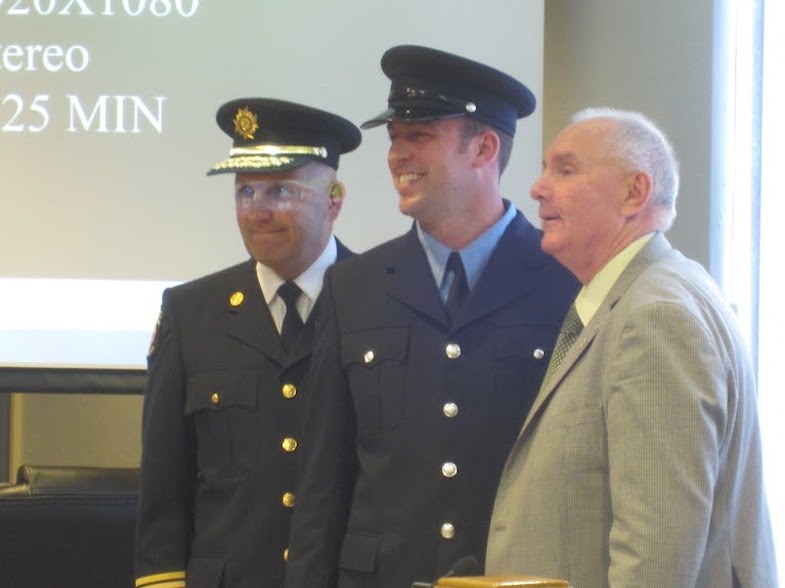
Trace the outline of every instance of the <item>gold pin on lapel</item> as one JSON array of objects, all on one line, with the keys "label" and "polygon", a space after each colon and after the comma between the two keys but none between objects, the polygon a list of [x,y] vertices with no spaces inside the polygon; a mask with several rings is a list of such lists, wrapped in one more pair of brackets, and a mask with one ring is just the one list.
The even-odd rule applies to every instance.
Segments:
[{"label": "gold pin on lapel", "polygon": [[230,305],[234,307],[238,307],[243,303],[244,299],[244,294],[240,291],[236,291],[230,296],[229,301]]}]

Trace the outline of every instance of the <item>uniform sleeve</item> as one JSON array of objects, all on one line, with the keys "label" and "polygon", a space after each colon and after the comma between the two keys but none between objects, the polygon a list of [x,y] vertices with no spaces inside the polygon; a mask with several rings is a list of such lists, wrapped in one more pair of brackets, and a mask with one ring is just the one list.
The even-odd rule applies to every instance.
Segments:
[{"label": "uniform sleeve", "polygon": [[181,348],[174,306],[171,300],[171,291],[165,291],[163,297],[162,308],[148,357],[148,380],[145,394],[142,423],[142,444],[141,477],[136,538],[136,588],[181,588],[185,586],[185,572],[192,529],[192,515],[195,472],[195,446],[192,428],[184,413],[186,379],[181,354]]},{"label": "uniform sleeve", "polygon": [[338,322],[331,291],[330,271],[328,271],[319,304],[311,371],[308,379],[310,392],[303,428],[303,445],[299,463],[296,504],[292,522],[286,582],[286,588],[330,588],[336,585],[338,563],[357,467],[355,444],[355,422],[353,405],[342,365]]},{"label": "uniform sleeve", "polygon": [[610,560],[609,585],[613,587],[634,586],[695,586],[708,534],[715,486],[719,475],[720,451],[727,433],[728,393],[722,350],[703,321],[676,304],[656,303],[638,309],[626,323],[616,349],[607,359],[605,389],[608,393],[605,399],[612,519],[609,541]]}]

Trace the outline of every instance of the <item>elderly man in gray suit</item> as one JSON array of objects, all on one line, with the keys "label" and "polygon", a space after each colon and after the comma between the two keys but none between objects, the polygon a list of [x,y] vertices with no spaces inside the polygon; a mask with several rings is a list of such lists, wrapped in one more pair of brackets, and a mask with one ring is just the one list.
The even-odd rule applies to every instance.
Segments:
[{"label": "elderly man in gray suit", "polygon": [[542,247],[577,276],[583,286],[566,320],[541,389],[508,458],[496,496],[487,549],[486,573],[521,573],[566,578],[575,588],[624,587],[770,587],[778,585],[773,543],[762,477],[761,448],[753,368],[732,312],[704,268],[672,248],[663,234],[674,220],[679,168],[672,148],[662,132],[643,115],[603,108],[581,111],[546,151],[543,173],[530,192],[539,203],[543,232]]}]

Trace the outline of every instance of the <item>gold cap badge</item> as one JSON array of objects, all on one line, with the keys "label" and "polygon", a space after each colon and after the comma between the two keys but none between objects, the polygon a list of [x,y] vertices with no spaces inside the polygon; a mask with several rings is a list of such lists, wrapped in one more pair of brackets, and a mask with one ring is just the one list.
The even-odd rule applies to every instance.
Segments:
[{"label": "gold cap badge", "polygon": [[254,134],[259,128],[257,116],[246,107],[238,109],[238,110],[234,118],[234,127],[237,134],[248,140],[254,139]]},{"label": "gold cap badge", "polygon": [[244,295],[241,291],[236,291],[230,296],[229,301],[230,305],[234,307],[241,305],[244,299]]}]

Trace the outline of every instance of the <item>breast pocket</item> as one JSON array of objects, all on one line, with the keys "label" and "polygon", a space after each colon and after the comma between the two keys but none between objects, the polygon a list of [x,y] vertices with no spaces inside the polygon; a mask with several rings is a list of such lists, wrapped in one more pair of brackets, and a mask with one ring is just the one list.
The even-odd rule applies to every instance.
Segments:
[{"label": "breast pocket", "polygon": [[371,329],[346,334],[342,340],[343,367],[349,381],[356,412],[358,433],[378,433],[394,429],[400,422],[405,411],[405,385],[406,363],[409,341],[409,331],[407,327]]},{"label": "breast pocket", "polygon": [[495,385],[497,391],[517,390],[532,402],[544,377],[551,354],[555,337],[554,326],[521,324],[516,325],[497,326],[495,340],[495,356],[496,360]]},{"label": "breast pocket", "polygon": [[188,382],[185,412],[194,418],[198,446],[197,453],[200,472],[207,477],[235,475],[248,470],[255,461],[258,442],[256,437],[259,384],[259,375],[255,373],[219,373],[199,374],[191,377]]}]

